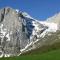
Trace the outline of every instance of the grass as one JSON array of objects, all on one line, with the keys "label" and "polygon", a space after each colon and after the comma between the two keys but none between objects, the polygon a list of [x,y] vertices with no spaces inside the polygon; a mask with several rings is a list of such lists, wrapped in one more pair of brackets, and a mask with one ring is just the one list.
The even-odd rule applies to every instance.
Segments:
[{"label": "grass", "polygon": [[56,42],[58,43],[55,43],[51,45],[45,45],[39,48],[29,51],[26,53],[26,52],[20,55],[33,55],[37,54],[35,55],[42,54],[43,54],[50,51],[60,49],[60,42]]},{"label": "grass", "polygon": [[11,57],[7,58],[9,57],[5,58],[0,58],[0,60],[60,60],[60,49],[58,49],[56,50],[51,51],[41,54],[39,54],[35,55],[37,54],[33,55],[29,55],[16,57]]},{"label": "grass", "polygon": [[0,60],[60,60],[60,42],[59,42],[57,43],[56,43],[52,45],[44,46],[39,48],[35,50],[30,51],[21,55],[22,56],[9,57],[8,57],[4,58],[6,57],[0,58]]},{"label": "grass", "polygon": [[8,57],[4,58],[6,57],[0,58],[0,60],[60,60],[60,43],[56,43],[50,46],[44,46],[38,49],[34,50],[28,52],[23,54],[24,55],[12,57]]}]

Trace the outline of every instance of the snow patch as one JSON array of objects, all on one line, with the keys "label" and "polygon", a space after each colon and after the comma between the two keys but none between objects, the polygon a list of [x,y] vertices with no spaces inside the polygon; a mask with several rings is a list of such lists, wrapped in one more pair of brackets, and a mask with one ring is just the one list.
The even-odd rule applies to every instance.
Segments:
[{"label": "snow patch", "polygon": [[23,13],[22,12],[23,16],[28,18],[33,19],[28,13],[24,12]]},{"label": "snow patch", "polygon": [[52,32],[56,32],[58,29],[58,24],[54,23],[49,23],[40,21],[42,22],[39,22],[45,26],[48,26],[48,30],[46,31]]},{"label": "snow patch", "polygon": [[17,8],[16,10],[17,14],[19,11]]}]

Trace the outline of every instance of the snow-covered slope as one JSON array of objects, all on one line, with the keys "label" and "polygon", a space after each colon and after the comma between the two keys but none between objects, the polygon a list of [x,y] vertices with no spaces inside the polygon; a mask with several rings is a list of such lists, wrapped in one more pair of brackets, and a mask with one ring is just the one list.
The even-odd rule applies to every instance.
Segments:
[{"label": "snow-covered slope", "polygon": [[47,18],[46,21],[51,23],[52,22],[59,24],[60,24],[60,12],[58,13],[57,13],[51,17]]},{"label": "snow-covered slope", "polygon": [[[56,32],[58,29],[58,24],[53,22],[41,21],[36,20],[30,16],[26,13],[25,14],[23,14],[24,17],[27,17],[29,22],[33,22],[32,23],[32,26],[34,26],[32,33],[34,35],[38,35],[37,32],[44,30],[42,33],[45,31],[50,32]],[[26,14],[26,16],[24,15]],[[33,21],[31,21],[31,20],[32,20]],[[29,23],[28,22],[28,24],[29,24]],[[29,26],[29,28],[30,28],[30,27]],[[41,37],[42,37],[42,36],[41,35]]]},{"label": "snow-covered slope", "polygon": [[[42,38],[40,37],[44,38],[46,34],[50,35],[49,34],[51,35],[52,31],[54,34],[58,29],[58,24],[54,22],[41,21],[35,19],[30,16],[26,13],[26,17],[25,14],[23,15],[26,19],[27,18],[29,19],[25,22],[29,21],[30,23],[27,24],[33,23],[32,24],[32,26],[34,26],[32,30],[31,37],[30,35],[30,40],[31,40],[29,44],[26,45],[26,47],[20,50],[22,52],[20,54],[25,51],[28,51],[34,48],[27,49],[32,45],[33,45],[39,41],[39,38]],[[31,26],[26,27],[29,28],[31,29]],[[30,32],[31,32],[31,31],[30,30]],[[35,39],[34,40],[34,38],[35,38]]]}]

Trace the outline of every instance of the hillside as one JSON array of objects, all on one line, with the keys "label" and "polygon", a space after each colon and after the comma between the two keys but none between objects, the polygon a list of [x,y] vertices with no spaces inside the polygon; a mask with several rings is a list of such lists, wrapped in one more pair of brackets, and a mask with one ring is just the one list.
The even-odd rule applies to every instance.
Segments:
[{"label": "hillside", "polygon": [[56,50],[54,50],[41,54],[28,55],[24,56],[14,57],[4,58],[0,58],[0,60],[60,60],[60,49]]}]

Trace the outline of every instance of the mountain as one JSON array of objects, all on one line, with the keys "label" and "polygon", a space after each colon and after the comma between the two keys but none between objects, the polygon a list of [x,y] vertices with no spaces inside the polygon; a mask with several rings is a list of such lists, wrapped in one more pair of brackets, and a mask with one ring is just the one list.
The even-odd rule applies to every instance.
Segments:
[{"label": "mountain", "polygon": [[48,22],[52,22],[60,24],[60,12],[58,13],[57,13],[53,16],[49,18],[48,17],[46,21]]},{"label": "mountain", "polygon": [[[49,20],[49,17],[48,19],[49,21],[45,20],[47,21],[43,21],[37,20],[31,17],[28,13],[17,10],[19,9],[15,9],[8,7],[4,7],[6,8],[2,8],[0,11],[0,57],[4,57],[2,56],[6,57],[13,56],[18,56],[23,53],[33,49],[35,49],[39,47],[43,47],[41,46],[48,44],[49,41],[51,41],[47,39],[51,37],[49,36],[53,36],[51,35],[56,36],[52,34],[57,33],[58,30],[59,32],[59,26],[60,26],[57,21],[51,18],[51,20]],[[52,40],[50,43],[50,44],[55,41],[56,40]],[[52,21],[53,20],[56,22],[48,22],[51,21]],[[58,18],[58,20],[59,20],[58,16],[56,15],[57,16],[56,20]]]}]

